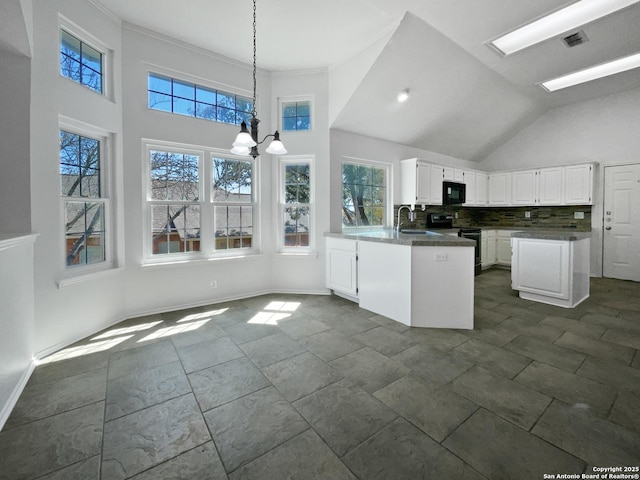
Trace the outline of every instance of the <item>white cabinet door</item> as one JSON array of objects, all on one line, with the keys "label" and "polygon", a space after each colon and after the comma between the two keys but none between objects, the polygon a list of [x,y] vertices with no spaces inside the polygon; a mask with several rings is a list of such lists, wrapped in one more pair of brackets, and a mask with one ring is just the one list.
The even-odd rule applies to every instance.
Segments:
[{"label": "white cabinet door", "polygon": [[465,182],[465,173],[464,171],[459,169],[455,169],[454,172],[454,176],[453,180],[456,182],[463,183]]},{"label": "white cabinet door", "polygon": [[588,205],[592,204],[593,192],[593,166],[590,164],[574,165],[564,167],[565,178],[564,187],[564,203],[576,205]]},{"label": "white cabinet door", "polygon": [[487,252],[486,265],[493,265],[496,263],[497,247],[497,239],[495,234],[487,239]]},{"label": "white cabinet door", "polygon": [[444,172],[445,169],[441,166],[433,165],[431,167],[431,177],[430,181],[431,185],[430,192],[430,203],[433,205],[442,205],[442,200]]},{"label": "white cabinet door", "polygon": [[326,287],[332,290],[356,297],[358,292],[357,275],[357,241],[344,239],[332,238],[326,238],[327,259],[326,270]]},{"label": "white cabinet door", "polygon": [[489,205],[511,205],[511,172],[500,172],[498,173],[489,173]]},{"label": "white cabinet door", "polygon": [[428,204],[431,199],[430,191],[431,187],[430,179],[431,175],[431,165],[421,162],[417,162],[416,173],[417,176],[416,181],[416,204]]},{"label": "white cabinet door", "polygon": [[569,272],[570,268],[569,247],[570,241],[554,241],[538,239],[513,238],[512,288],[521,291],[561,299],[569,299]]},{"label": "white cabinet door", "polygon": [[496,264],[496,234],[495,230],[482,230],[481,237],[481,263],[482,267],[487,267]]},{"label": "white cabinet door", "polygon": [[526,171],[515,171],[512,175],[512,186],[511,205],[535,205],[537,197],[537,170],[528,170]]},{"label": "white cabinet door", "polygon": [[507,230],[498,230],[497,235],[496,263],[502,265],[511,265],[511,234],[515,231]]},{"label": "white cabinet door", "polygon": [[474,172],[464,171],[464,182],[466,186],[466,198],[465,205],[477,205],[477,201],[476,199],[477,195],[476,190],[476,173]]},{"label": "white cabinet door", "polygon": [[475,186],[476,184],[475,193],[475,205],[486,205],[488,202],[487,192],[488,188],[488,175],[480,172],[475,172]]},{"label": "white cabinet door", "polygon": [[548,168],[540,169],[538,173],[538,205],[561,205],[563,201],[563,167],[555,167],[553,168]]}]

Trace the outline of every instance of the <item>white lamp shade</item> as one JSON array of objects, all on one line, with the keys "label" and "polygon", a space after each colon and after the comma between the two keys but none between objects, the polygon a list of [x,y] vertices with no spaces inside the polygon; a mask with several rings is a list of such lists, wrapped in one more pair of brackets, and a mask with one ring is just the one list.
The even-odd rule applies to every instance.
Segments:
[{"label": "white lamp shade", "polygon": [[266,150],[267,153],[275,155],[283,155],[287,153],[287,151],[284,146],[282,142],[280,140],[276,140],[274,139]]},{"label": "white lamp shade", "polygon": [[248,148],[258,145],[253,139],[249,133],[241,131],[237,136],[235,140],[232,145],[234,147],[243,147]]},{"label": "white lamp shade", "polygon": [[233,154],[243,156],[249,156],[250,154],[250,148],[248,147],[239,147],[235,146],[229,151]]}]

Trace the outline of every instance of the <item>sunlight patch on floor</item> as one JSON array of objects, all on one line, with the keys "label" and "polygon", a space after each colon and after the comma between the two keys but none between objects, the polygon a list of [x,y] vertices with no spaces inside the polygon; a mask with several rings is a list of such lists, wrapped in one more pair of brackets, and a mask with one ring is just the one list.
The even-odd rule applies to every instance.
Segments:
[{"label": "sunlight patch on floor", "polygon": [[229,308],[223,308],[221,309],[213,310],[205,312],[188,315],[177,321],[177,323],[185,322],[189,322],[195,320],[205,319],[209,319],[214,316],[224,314]]},{"label": "sunlight patch on floor", "polygon": [[125,335],[131,333],[147,330],[163,322],[161,321],[152,322],[128,327],[119,328],[111,330],[92,338],[91,341],[100,340],[121,335]]},{"label": "sunlight patch on floor", "polygon": [[159,338],[166,337],[183,333],[195,330],[201,327],[211,320],[209,318],[202,320],[168,327],[160,329],[137,341],[137,343],[153,340]]},{"label": "sunlight patch on floor", "polygon": [[53,354],[39,361],[38,360],[38,365],[46,364],[90,354],[108,350],[121,343],[133,337],[132,335],[96,342],[85,345],[67,348]]},{"label": "sunlight patch on floor", "polygon": [[269,312],[264,312],[259,312],[246,323],[250,324],[273,325],[277,325],[279,321],[291,316],[287,313]]}]

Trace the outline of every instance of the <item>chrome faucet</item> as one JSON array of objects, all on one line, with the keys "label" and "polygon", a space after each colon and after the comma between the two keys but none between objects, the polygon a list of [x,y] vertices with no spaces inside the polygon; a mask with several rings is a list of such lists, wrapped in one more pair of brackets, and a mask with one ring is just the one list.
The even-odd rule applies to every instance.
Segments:
[{"label": "chrome faucet", "polygon": [[398,208],[397,217],[397,223],[396,230],[399,234],[400,230],[400,213],[403,208],[405,208],[409,210],[409,214],[408,218],[410,222],[414,222],[416,219],[416,212],[406,205],[402,205]]}]

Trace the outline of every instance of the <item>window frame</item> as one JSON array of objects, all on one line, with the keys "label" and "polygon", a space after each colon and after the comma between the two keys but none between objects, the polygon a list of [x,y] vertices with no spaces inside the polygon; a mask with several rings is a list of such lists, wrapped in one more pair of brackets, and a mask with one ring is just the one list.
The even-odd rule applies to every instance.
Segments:
[{"label": "window frame", "polygon": [[[210,147],[204,147],[142,138],[142,160],[143,164],[142,195],[143,228],[141,232],[143,248],[142,265],[180,264],[226,258],[242,258],[260,254],[260,201],[258,181],[259,177],[259,160],[230,154],[227,150]],[[199,200],[195,202],[184,202],[200,205],[200,250],[162,254],[154,254],[152,243],[152,205],[182,203],[182,202],[151,200],[151,168],[150,155],[151,151],[165,151],[199,156]],[[253,206],[252,244],[250,248],[215,249],[215,221],[214,214],[216,206],[220,206],[220,202],[213,202],[213,158],[222,158],[244,162],[252,161],[252,203],[243,203],[242,206]]]},{"label": "window frame", "polygon": [[[360,165],[371,168],[376,168],[384,170],[385,176],[385,187],[386,191],[384,211],[385,217],[382,225],[354,226],[345,226],[343,222],[342,212],[340,218],[341,227],[343,232],[355,232],[365,230],[378,230],[386,228],[392,225],[393,219],[393,164],[374,160],[343,156],[341,159],[340,178],[341,182],[341,187],[340,191],[342,196],[344,185],[342,178],[344,166],[345,163],[353,165]],[[343,201],[341,197],[340,204],[342,210]]]},{"label": "window frame", "polygon": [[[313,132],[315,127],[315,95],[303,95],[297,96],[278,97],[278,106],[277,113],[278,117],[277,122],[279,131],[287,136],[292,135],[308,133]],[[284,108],[286,104],[295,103],[300,103],[302,102],[309,102],[310,115],[309,116],[310,128],[303,130],[284,130]]]},{"label": "window frame", "polygon": [[[112,51],[102,42],[92,35],[63,16],[59,16],[58,29],[58,75],[62,78],[81,86],[89,91],[106,98],[111,98],[112,94],[110,76],[112,55]],[[101,81],[102,87],[101,91],[97,91],[86,85],[62,74],[60,62],[62,38],[63,31],[79,40],[79,41],[95,50],[101,54]]]},{"label": "window frame", "polygon": [[[75,277],[83,275],[88,275],[117,268],[117,237],[115,217],[115,204],[113,188],[114,169],[113,146],[113,134],[72,119],[60,117],[58,124],[58,144],[60,136],[60,132],[65,131],[78,136],[99,141],[100,163],[100,197],[63,196],[60,185],[61,180],[60,163],[60,156],[58,160],[58,192],[60,200],[59,216],[60,234],[60,254],[59,267],[63,278]],[[66,208],[65,203],[69,202],[100,203],[104,206],[104,249],[105,259],[99,262],[87,264],[67,265],[66,230],[64,226],[66,222]]]},{"label": "window frame", "polygon": [[[278,157],[278,195],[277,210],[278,214],[277,229],[277,248],[280,253],[291,254],[312,254],[316,252],[315,231],[315,155],[301,155],[297,156]],[[309,246],[286,246],[285,236],[284,234],[285,230],[284,209],[296,205],[305,206],[309,208]],[[305,204],[297,203],[287,203],[285,196],[286,166],[293,164],[300,164],[306,162],[309,166],[309,203]]]}]

